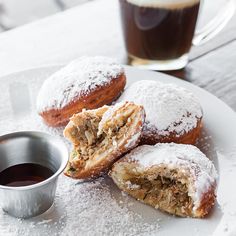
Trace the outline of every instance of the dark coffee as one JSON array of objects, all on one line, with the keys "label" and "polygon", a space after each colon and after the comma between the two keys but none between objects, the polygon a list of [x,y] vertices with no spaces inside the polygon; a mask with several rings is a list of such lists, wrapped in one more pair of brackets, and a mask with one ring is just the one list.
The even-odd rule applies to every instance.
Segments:
[{"label": "dark coffee", "polygon": [[165,60],[176,59],[189,52],[191,45],[197,19],[199,7],[199,1],[195,1],[191,4],[185,4],[165,7],[156,5],[151,7],[145,7],[131,3],[133,1],[120,0],[121,14],[122,22],[125,38],[126,47],[129,54],[142,59],[155,60]]},{"label": "dark coffee", "polygon": [[45,180],[52,176],[55,173],[50,169],[39,164],[25,163],[24,164],[20,164],[12,166],[0,172],[0,185],[2,185],[14,187],[26,186],[36,184]]}]

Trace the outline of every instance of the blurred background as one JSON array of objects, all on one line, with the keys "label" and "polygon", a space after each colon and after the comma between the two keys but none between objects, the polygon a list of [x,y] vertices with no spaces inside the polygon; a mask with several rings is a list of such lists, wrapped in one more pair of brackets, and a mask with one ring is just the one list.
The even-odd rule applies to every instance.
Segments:
[{"label": "blurred background", "polygon": [[0,33],[5,31],[16,27],[36,20],[56,13],[84,3],[90,1],[95,1],[93,0],[0,0]]},{"label": "blurred background", "polygon": [[[27,23],[43,18],[79,5],[84,4],[91,1],[100,1],[98,0],[0,0],[0,33],[14,28]],[[198,21],[198,26],[204,26],[206,22],[213,18],[221,7],[225,5],[225,0],[214,0],[214,4],[212,4],[212,0],[201,0],[204,2],[204,6],[202,9],[202,13],[200,18]],[[118,1],[116,0],[106,0],[109,1]]]}]

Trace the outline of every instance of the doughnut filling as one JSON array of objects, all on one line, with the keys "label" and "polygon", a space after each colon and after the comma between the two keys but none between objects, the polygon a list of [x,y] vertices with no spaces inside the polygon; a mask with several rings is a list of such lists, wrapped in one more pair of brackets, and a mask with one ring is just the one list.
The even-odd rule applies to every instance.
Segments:
[{"label": "doughnut filling", "polygon": [[215,191],[217,174],[213,164],[199,149],[191,145],[176,144],[172,143],[170,144],[158,144],[154,146],[143,145],[135,149],[113,165],[110,175],[119,188],[126,192],[135,198],[154,207],[175,215],[181,216],[202,217],[208,213],[214,204],[215,200]]},{"label": "doughnut filling", "polygon": [[74,178],[79,178],[94,177],[99,175],[103,172],[107,170],[110,166],[120,155],[137,146],[139,139],[141,135],[142,125],[144,121],[144,111],[142,107],[128,102],[117,104],[111,107],[105,106],[95,110],[84,111],[73,116],[64,131],[64,135],[73,143],[74,147],[70,157],[69,163],[66,169],[65,174]]},{"label": "doughnut filling", "polygon": [[192,210],[193,206],[193,202],[191,198],[188,194],[188,181],[185,179],[178,180],[178,172],[175,170],[167,171],[167,167],[157,168],[153,168],[153,172],[150,177],[150,171],[142,173],[139,173],[134,165],[132,169],[132,163],[122,163],[119,169],[116,173],[117,174],[116,178],[124,180],[124,187],[129,194],[139,200],[156,208],[159,208],[173,214],[181,216],[191,215]]}]

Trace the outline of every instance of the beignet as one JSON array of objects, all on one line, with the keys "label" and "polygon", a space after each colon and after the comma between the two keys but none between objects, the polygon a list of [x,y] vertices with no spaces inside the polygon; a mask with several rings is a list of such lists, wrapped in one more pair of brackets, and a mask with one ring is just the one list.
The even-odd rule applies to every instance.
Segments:
[{"label": "beignet", "polygon": [[203,217],[209,213],[215,202],[216,195],[215,194],[217,173],[213,164],[197,147],[191,145],[177,144],[172,143],[164,144],[165,143],[152,146],[146,145],[140,146],[133,150],[114,164],[109,174],[118,187],[135,198],[143,202],[161,210],[178,216]]},{"label": "beignet", "polygon": [[107,171],[116,160],[123,154],[137,146],[139,142],[144,121],[145,115],[143,107],[130,102],[123,102],[110,107],[106,106],[95,110],[86,110],[73,116],[64,131],[64,136],[71,141],[74,147],[67,167],[64,173],[68,176],[80,179],[96,177]]},{"label": "beignet", "polygon": [[144,107],[146,114],[146,119],[142,134],[141,144],[146,144],[153,145],[157,143],[168,143],[172,142],[177,143],[194,144],[200,133],[202,116],[202,109],[198,100],[195,95],[186,89],[173,84],[167,84],[150,80],[141,80],[143,81],[138,81],[132,84],[127,88],[119,99],[119,101],[131,101]]},{"label": "beignet", "polygon": [[43,84],[39,92],[37,100],[37,111],[47,125],[52,126],[57,126],[66,125],[73,114],[80,112],[84,109],[95,109],[105,105],[109,105],[121,95],[126,83],[126,78],[123,67],[111,59],[104,57],[82,57],[74,61],[73,61],[49,77]]}]

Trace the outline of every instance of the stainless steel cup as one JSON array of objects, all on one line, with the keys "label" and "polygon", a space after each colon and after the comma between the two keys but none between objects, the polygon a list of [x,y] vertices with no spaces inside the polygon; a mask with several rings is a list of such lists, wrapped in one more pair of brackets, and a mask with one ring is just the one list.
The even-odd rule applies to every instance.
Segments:
[{"label": "stainless steel cup", "polygon": [[68,161],[68,151],[64,143],[60,139],[45,133],[28,131],[26,132],[17,132],[1,136],[0,139],[0,172],[9,167],[17,164],[30,163],[39,164],[52,170],[54,173],[51,177],[42,182],[33,185],[18,187],[11,187],[0,185],[0,205],[4,211],[13,216],[21,218],[27,218],[41,214],[50,208],[54,200],[57,181],[59,175],[64,169]]}]

